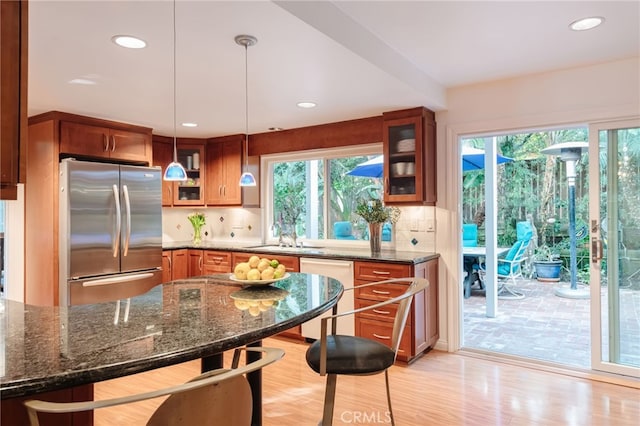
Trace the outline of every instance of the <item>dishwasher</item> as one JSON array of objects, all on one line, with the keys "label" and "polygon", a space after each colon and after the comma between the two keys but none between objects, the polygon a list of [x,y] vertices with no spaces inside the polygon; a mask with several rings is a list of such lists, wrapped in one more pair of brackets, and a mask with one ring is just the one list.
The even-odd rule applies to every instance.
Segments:
[{"label": "dishwasher", "polygon": [[[345,289],[352,288],[354,284],[354,269],[352,261],[343,261],[313,258],[300,258],[300,272],[314,274],[323,275],[337,280],[342,284]],[[330,310],[319,317],[310,320],[302,324],[302,335],[307,339],[320,339],[321,318],[332,314]],[[347,316],[339,319],[338,324],[337,333],[344,335],[355,335],[355,320],[354,316]],[[354,309],[354,291],[345,291],[338,303],[338,313],[345,312]],[[312,288],[320,286],[320,280],[316,277],[310,277],[315,280],[315,284],[312,280]],[[310,294],[317,294],[317,292],[313,292]]]}]

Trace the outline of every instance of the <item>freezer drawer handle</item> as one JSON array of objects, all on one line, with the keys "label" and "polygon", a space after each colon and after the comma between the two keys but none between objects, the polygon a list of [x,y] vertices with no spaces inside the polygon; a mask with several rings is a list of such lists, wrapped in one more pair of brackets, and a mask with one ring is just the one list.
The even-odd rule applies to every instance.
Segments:
[{"label": "freezer drawer handle", "polygon": [[154,273],[148,272],[150,273],[145,273],[139,274],[105,278],[88,281],[83,282],[82,285],[84,287],[89,287],[106,285],[118,283],[145,279],[153,277]]},{"label": "freezer drawer handle", "polygon": [[115,201],[116,211],[116,230],[115,235],[113,239],[113,258],[118,257],[119,245],[121,233],[121,218],[120,199],[119,195],[118,186],[114,184],[112,188],[113,188],[113,192]]},{"label": "freezer drawer handle", "polygon": [[123,256],[127,256],[128,252],[131,234],[131,209],[128,189],[127,185],[123,185],[123,190],[125,203],[126,215],[126,230],[127,230],[124,248]]}]

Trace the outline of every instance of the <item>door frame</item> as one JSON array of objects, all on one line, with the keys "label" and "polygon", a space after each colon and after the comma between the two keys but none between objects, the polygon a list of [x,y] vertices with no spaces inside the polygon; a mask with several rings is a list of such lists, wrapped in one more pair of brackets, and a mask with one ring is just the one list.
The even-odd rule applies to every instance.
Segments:
[{"label": "door frame", "polygon": [[594,260],[595,250],[602,246],[602,242],[600,216],[600,162],[599,135],[600,131],[640,127],[640,117],[632,119],[616,120],[589,123],[589,159],[598,159],[598,161],[589,161],[589,221],[591,225],[590,234],[591,239],[590,252],[592,260],[590,264],[591,336],[591,369],[635,377],[640,377],[640,368],[603,361],[602,344],[602,306],[601,292],[602,288],[601,271],[601,259]]}]

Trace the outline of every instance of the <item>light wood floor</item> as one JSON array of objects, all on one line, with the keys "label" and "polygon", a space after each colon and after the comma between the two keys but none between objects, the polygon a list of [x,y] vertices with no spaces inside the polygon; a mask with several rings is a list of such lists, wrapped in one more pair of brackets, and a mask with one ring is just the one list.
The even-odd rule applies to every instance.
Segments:
[{"label": "light wood floor", "polygon": [[[640,391],[635,388],[567,376],[459,354],[432,351],[408,367],[394,366],[391,370],[391,388],[397,425],[415,426],[434,425],[584,425],[638,426],[640,417]],[[263,422],[265,426],[293,426],[316,425],[321,415],[325,380],[318,376],[307,367],[304,357],[307,344],[278,339],[266,339],[263,345],[283,348],[287,352],[283,359],[265,368],[263,396],[264,401]],[[384,375],[358,377],[338,377],[336,403],[334,425],[368,425],[387,424],[384,384]],[[199,362],[188,363],[100,383],[95,386],[96,400],[161,387],[186,381],[199,373]],[[96,426],[129,425],[142,425],[157,404],[147,402],[129,406],[95,411]]]}]

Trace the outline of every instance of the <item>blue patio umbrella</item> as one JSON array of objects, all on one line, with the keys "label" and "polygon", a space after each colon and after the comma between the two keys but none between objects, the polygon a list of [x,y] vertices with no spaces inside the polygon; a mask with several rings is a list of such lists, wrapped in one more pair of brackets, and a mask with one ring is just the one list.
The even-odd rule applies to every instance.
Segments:
[{"label": "blue patio umbrella", "polygon": [[[347,175],[362,177],[366,177],[381,178],[383,175],[383,168],[384,156],[379,155],[358,165],[348,172]],[[463,171],[479,170],[485,168],[485,154],[484,150],[470,147],[464,147],[463,150],[462,160],[463,164]],[[497,164],[515,161],[511,158],[499,155],[497,157]]]},{"label": "blue patio umbrella", "polygon": [[[462,168],[463,172],[467,171],[484,169],[485,165],[485,151],[481,149],[469,147],[463,147],[462,156]],[[497,154],[497,164],[500,164],[508,162],[515,161],[511,158],[507,157]]]},{"label": "blue patio umbrella", "polygon": [[380,155],[364,162],[358,165],[346,174],[349,175],[359,177],[366,177],[381,178],[383,175],[383,163],[384,159],[382,155]]}]

